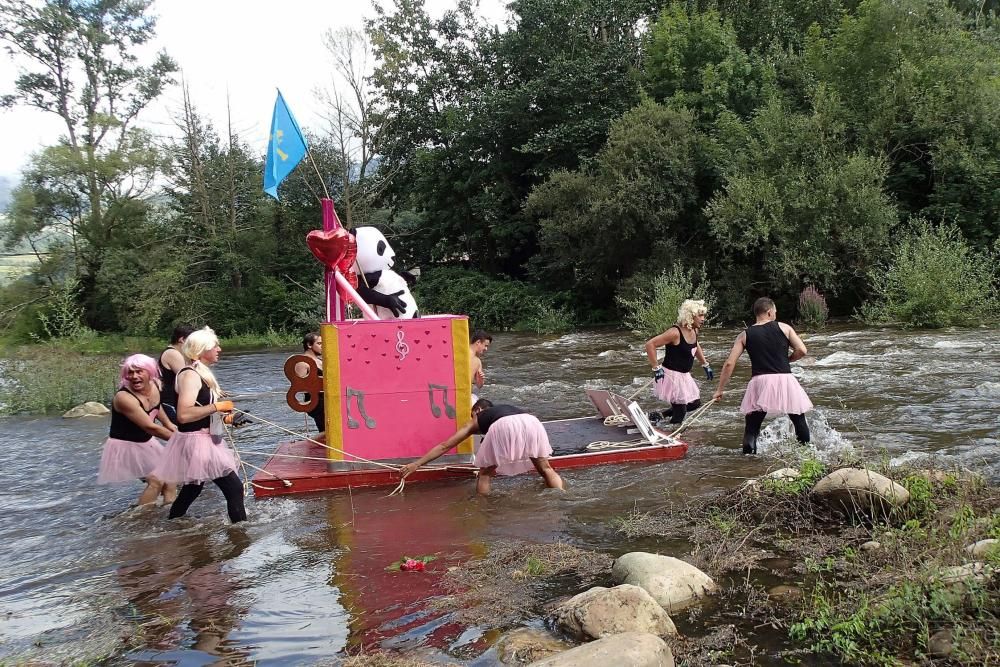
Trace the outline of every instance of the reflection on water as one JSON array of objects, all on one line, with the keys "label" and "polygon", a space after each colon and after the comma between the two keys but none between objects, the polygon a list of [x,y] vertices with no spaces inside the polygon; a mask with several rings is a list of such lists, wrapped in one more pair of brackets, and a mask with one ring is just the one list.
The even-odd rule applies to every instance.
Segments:
[{"label": "reflection on water", "polygon": [[[505,540],[564,541],[616,555],[639,547],[682,555],[677,544],[622,540],[611,520],[634,509],[649,510],[736,484],[767,469],[791,445],[788,419],[769,419],[759,446],[765,456],[750,460],[738,455],[742,423],[737,407],[750,372],[745,357],[722,403],[710,409],[686,434],[692,445],[686,460],[652,465],[624,465],[566,471],[567,492],[544,491],[535,475],[499,479],[494,497],[478,500],[468,482],[409,487],[401,499],[376,490],[248,502],[249,523],[227,527],[222,498],[212,487],[181,522],[166,522],[164,509],[129,509],[139,486],[99,487],[93,484],[108,420],[9,419],[2,422],[0,482],[0,658],[32,656],[53,662],[115,655],[119,661],[192,665],[253,662],[295,665],[324,661],[374,645],[400,649],[430,646],[467,661],[487,649],[487,628],[465,628],[433,605],[440,572]],[[817,456],[867,449],[902,463],[936,457],[944,463],[975,467],[996,478],[1000,402],[1000,332],[989,330],[922,332],[838,328],[805,338],[811,355],[793,370],[819,409],[809,416]],[[591,412],[582,388],[608,388],[630,396],[649,379],[641,341],[625,332],[607,330],[558,336],[499,335],[485,358],[488,380],[483,396],[530,407],[542,418],[572,417]],[[252,396],[239,401],[240,407],[299,432],[312,423],[284,408],[283,352],[226,356],[216,369],[224,387]],[[237,442],[249,461],[259,464],[283,434],[256,423],[237,431]],[[706,352],[718,371],[737,332],[716,330],[702,336]],[[438,555],[426,573],[386,572],[386,566],[404,556]],[[650,410],[655,406],[646,388],[639,397]]]}]

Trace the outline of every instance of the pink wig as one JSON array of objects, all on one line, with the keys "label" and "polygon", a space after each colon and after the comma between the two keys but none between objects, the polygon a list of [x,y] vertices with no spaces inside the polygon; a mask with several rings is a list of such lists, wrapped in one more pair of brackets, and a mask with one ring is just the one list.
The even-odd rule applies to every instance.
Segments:
[{"label": "pink wig", "polygon": [[123,362],[121,367],[119,388],[125,387],[127,383],[126,375],[129,370],[133,368],[147,371],[151,380],[159,384],[160,377],[160,372],[158,364],[153,358],[143,354],[134,354],[127,357]]}]

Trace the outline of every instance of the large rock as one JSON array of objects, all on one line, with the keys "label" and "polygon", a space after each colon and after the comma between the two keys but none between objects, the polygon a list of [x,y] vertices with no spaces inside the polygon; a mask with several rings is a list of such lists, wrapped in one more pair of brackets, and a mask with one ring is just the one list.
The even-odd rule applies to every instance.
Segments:
[{"label": "large rock", "polygon": [[889,508],[902,506],[909,502],[909,493],[905,488],[879,473],[865,469],[853,468],[842,468],[831,473],[820,480],[813,488],[812,492],[822,500],[832,505],[837,505],[851,512],[856,510],[871,511],[885,511]]},{"label": "large rock", "polygon": [[548,656],[565,651],[572,646],[542,630],[532,628],[522,627],[506,633],[498,639],[495,645],[496,654],[500,662],[505,665],[524,665]]},{"label": "large rock", "polygon": [[101,416],[111,413],[107,407],[100,403],[92,401],[90,401],[72,408],[63,414],[63,418],[74,418],[94,416]]},{"label": "large rock", "polygon": [[659,605],[669,612],[680,610],[708,594],[717,590],[717,585],[710,577],[692,565],[677,558],[643,552],[630,552],[619,557],[613,564],[612,575],[616,583],[637,585],[647,591]]},{"label": "large rock", "polygon": [[641,587],[626,584],[612,588],[596,587],[575,596],[558,606],[552,614],[556,624],[567,633],[580,639],[594,639],[626,632],[640,632],[663,636],[677,634],[674,624],[665,610]]},{"label": "large rock", "polygon": [[627,632],[606,637],[532,663],[529,667],[674,667],[674,660],[670,649],[663,640],[653,634],[634,632]]},{"label": "large rock", "polygon": [[976,542],[966,547],[966,551],[974,558],[984,558],[992,551],[1000,549],[1000,540],[994,539],[985,539]]}]

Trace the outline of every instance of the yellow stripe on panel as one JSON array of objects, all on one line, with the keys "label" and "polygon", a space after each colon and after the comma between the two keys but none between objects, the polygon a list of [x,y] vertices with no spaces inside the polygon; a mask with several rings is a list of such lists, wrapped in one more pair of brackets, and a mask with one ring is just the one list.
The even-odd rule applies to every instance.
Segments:
[{"label": "yellow stripe on panel", "polygon": [[[452,338],[455,379],[456,408],[457,412],[456,423],[456,430],[466,423],[470,418],[471,408],[471,387],[469,335],[467,318],[457,318],[452,321]],[[471,437],[459,444],[457,450],[458,454],[472,454],[474,450],[473,438]]]},{"label": "yellow stripe on panel", "polygon": [[339,349],[339,332],[335,325],[325,322],[321,327],[324,367],[324,402],[326,437],[327,444],[337,449],[327,449],[327,457],[332,460],[342,461],[344,457],[343,450],[343,434],[341,414],[341,375]]}]

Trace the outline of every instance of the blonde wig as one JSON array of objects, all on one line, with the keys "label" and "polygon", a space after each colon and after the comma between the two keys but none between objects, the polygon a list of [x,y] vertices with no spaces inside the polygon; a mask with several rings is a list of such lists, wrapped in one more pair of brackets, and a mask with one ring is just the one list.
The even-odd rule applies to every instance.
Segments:
[{"label": "blonde wig", "polygon": [[221,395],[222,391],[217,380],[209,367],[199,360],[200,356],[218,345],[218,339],[215,333],[210,327],[206,326],[189,334],[182,345],[180,352],[213,392],[215,396]]},{"label": "blonde wig", "polygon": [[678,310],[678,316],[677,323],[683,327],[693,327],[694,318],[698,315],[707,315],[707,309],[704,300],[697,300],[689,299],[682,302]]}]

